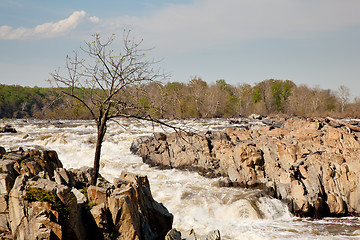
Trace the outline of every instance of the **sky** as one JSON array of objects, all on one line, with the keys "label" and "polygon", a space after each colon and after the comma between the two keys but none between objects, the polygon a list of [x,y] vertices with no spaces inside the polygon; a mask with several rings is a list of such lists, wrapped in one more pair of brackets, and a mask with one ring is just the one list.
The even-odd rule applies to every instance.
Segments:
[{"label": "sky", "polygon": [[54,1],[42,0],[0,0],[0,84],[49,87],[50,73],[65,67],[66,56],[84,47],[86,41],[90,41],[92,35],[98,33],[105,37],[115,34],[121,41],[124,28],[130,30],[135,39],[143,40],[143,48],[152,48],[151,56],[160,60],[159,67],[171,76],[168,81],[188,82],[192,77],[200,77],[209,83],[213,83],[219,79],[224,79],[228,83],[234,85],[246,83],[253,85],[267,79],[291,80],[298,85],[304,84],[309,87],[336,90],[342,85],[348,86],[353,97],[360,97],[360,0],[175,0],[164,1],[158,0],[107,0],[103,1],[75,0]]}]

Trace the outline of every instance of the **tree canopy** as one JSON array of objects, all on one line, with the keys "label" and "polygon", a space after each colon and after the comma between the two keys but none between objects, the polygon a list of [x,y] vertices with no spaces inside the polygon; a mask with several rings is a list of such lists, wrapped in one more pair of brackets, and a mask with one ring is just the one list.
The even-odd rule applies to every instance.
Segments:
[{"label": "tree canopy", "polygon": [[[194,77],[188,82],[148,82],[138,86],[139,94],[138,101],[142,109],[142,115],[150,114],[160,118],[203,118],[247,116],[253,113],[265,115],[278,114],[293,116],[328,116],[351,117],[360,117],[360,97],[351,100],[348,87],[340,86],[337,92],[326,89],[312,88],[305,85],[297,85],[293,82],[288,80],[282,80],[268,79],[253,85],[245,83],[234,86],[229,84],[224,80],[210,85],[200,77]],[[72,119],[88,119],[92,117],[80,104],[73,105],[69,96],[60,96],[62,91],[70,92],[70,88],[44,88],[0,85],[0,118],[36,118],[57,119],[61,118]],[[135,92],[134,87],[128,86],[124,92]],[[85,89],[75,88],[80,94]]]}]

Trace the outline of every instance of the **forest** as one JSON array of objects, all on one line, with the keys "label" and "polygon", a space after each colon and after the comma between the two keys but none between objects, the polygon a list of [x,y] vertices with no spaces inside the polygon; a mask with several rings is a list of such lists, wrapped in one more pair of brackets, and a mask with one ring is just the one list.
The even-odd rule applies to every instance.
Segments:
[{"label": "forest", "polygon": [[[305,85],[297,85],[289,80],[268,79],[253,85],[244,83],[234,86],[221,79],[209,84],[200,77],[194,77],[186,83],[180,82],[151,82],[137,86],[128,86],[122,101],[136,101],[137,106],[141,106],[144,115],[150,115],[157,118],[175,119],[190,118],[225,118],[247,116],[254,113],[266,116],[280,115],[287,116],[322,117],[329,116],[342,118],[347,117],[360,117],[360,97],[351,98],[349,88],[341,85],[336,92],[328,89],[312,88]],[[16,85],[0,85],[0,118],[25,118],[48,119],[87,119],[91,117],[86,109],[74,99],[62,93],[68,90],[64,88],[25,87]],[[91,89],[76,89],[80,93]]]}]

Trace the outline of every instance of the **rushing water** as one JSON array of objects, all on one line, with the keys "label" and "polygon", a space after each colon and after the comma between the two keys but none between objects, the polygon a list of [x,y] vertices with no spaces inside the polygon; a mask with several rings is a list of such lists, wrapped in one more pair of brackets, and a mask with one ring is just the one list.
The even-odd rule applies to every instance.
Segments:
[{"label": "rushing water", "polygon": [[[250,190],[238,188],[229,188],[219,187],[219,179],[209,179],[192,172],[175,170],[162,170],[151,168],[142,162],[141,158],[130,153],[129,149],[132,141],[140,136],[149,135],[156,131],[170,131],[144,122],[125,120],[119,120],[110,124],[103,144],[100,173],[106,178],[111,181],[123,171],[131,172],[148,176],[154,198],[165,205],[174,215],[174,227],[183,231],[189,231],[193,229],[199,234],[205,234],[214,229],[219,229],[223,239],[360,239],[360,219],[355,217],[339,218],[326,218],[319,220],[294,218],[284,204],[277,200],[264,196],[257,190]],[[0,145],[9,150],[15,150],[20,147],[29,148],[36,146],[56,150],[65,168],[78,168],[84,166],[92,166],[96,137],[96,129],[92,121],[33,121],[15,120],[6,122],[15,127],[19,133],[14,134],[6,133],[0,134]],[[200,120],[198,121],[173,122],[170,124],[203,131],[209,129],[215,129],[226,125],[229,121],[223,120]],[[6,123],[2,122],[0,126]]]}]

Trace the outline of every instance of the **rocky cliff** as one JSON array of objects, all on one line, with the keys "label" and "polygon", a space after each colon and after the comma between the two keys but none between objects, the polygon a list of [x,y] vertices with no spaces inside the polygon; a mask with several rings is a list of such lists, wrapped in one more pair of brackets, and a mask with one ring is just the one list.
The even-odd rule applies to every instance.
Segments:
[{"label": "rocky cliff", "polygon": [[0,239],[76,239],[163,239],[172,226],[173,216],[162,204],[155,201],[152,197],[148,180],[146,176],[138,176],[128,173],[123,173],[115,180],[115,184],[111,184],[101,177],[98,181],[98,186],[88,186],[92,170],[88,168],[65,170],[62,166],[55,151],[49,151],[31,150],[25,151],[21,149],[15,152],[6,152],[4,148],[0,147]]},{"label": "rocky cliff", "polygon": [[133,143],[131,150],[142,157],[144,162],[154,166],[195,170],[207,177],[225,177],[224,184],[230,186],[260,187],[265,189],[267,193],[287,203],[290,209],[295,215],[317,217],[337,215],[360,214],[360,157],[359,126],[329,118],[325,119],[297,119],[293,118],[276,125],[262,125],[226,128],[218,131],[211,131],[201,134],[192,134],[181,132],[166,135],[158,133],[152,137],[139,139]]}]

